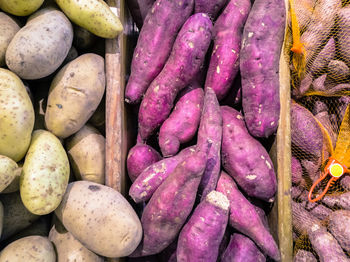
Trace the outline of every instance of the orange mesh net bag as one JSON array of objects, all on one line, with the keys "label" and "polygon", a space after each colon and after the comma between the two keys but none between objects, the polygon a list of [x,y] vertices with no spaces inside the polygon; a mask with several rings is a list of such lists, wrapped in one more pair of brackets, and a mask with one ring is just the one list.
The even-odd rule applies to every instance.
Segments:
[{"label": "orange mesh net bag", "polygon": [[290,52],[291,87],[293,99],[291,107],[292,159],[292,196],[294,251],[295,261],[350,261],[350,86],[350,1],[332,0],[289,0],[289,26],[286,41],[286,47]]}]

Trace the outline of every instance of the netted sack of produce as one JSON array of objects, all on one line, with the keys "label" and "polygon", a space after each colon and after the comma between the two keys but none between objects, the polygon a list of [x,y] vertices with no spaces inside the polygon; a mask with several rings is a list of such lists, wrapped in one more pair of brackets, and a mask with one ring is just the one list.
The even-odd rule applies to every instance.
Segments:
[{"label": "netted sack of produce", "polygon": [[291,57],[290,64],[292,78],[293,92],[294,96],[298,97],[306,95],[335,95],[341,91],[348,92],[350,88],[349,81],[350,72],[349,68],[350,64],[350,38],[349,34],[350,30],[350,8],[349,1],[335,0],[289,0],[290,7],[289,28],[287,39],[287,48],[289,48]]}]

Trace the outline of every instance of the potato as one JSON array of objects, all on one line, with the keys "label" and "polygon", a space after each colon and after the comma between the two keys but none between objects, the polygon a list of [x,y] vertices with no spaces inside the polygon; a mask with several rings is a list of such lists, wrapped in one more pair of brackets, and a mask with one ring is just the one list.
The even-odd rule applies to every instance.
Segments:
[{"label": "potato", "polygon": [[37,79],[45,77],[54,72],[62,63],[66,57],[71,47],[73,39],[73,29],[71,23],[63,13],[53,8],[47,8],[34,13],[33,16],[29,18],[26,25],[20,29],[11,41],[6,52],[6,63],[9,69],[24,79]]},{"label": "potato", "polygon": [[2,12],[0,12],[0,66],[4,66],[5,64],[5,54],[8,46],[10,42],[14,36],[20,29],[19,25],[16,22],[13,18]]},{"label": "potato", "polygon": [[98,55],[90,53],[80,56],[62,68],[52,81],[49,93],[45,117],[46,128],[60,138],[65,138],[75,133],[82,128],[92,115],[98,106],[103,96],[105,88],[105,78],[104,59]]},{"label": "potato", "polygon": [[97,129],[89,125],[85,125],[81,130],[67,140],[66,145],[67,150],[71,165],[75,176],[77,180],[85,180],[98,183],[100,184],[104,184],[105,166],[105,138],[99,133]]},{"label": "potato", "polygon": [[96,42],[97,38],[94,34],[91,33],[87,30],[83,28],[76,25],[74,25],[74,33],[73,44],[79,49],[84,49],[82,50],[89,48]]},{"label": "potato", "polygon": [[13,242],[3,249],[0,255],[0,262],[5,262],[9,261],[14,262],[25,262],[23,261],[30,262],[34,261],[49,262],[56,262],[56,256],[55,251],[51,242],[46,237],[38,236],[28,236],[30,237],[25,237]]},{"label": "potato", "polygon": [[15,178],[17,174],[17,172],[16,172],[18,167],[16,162],[15,162],[11,159],[5,156],[0,155],[0,192],[2,192],[7,186],[11,184],[11,183]]},{"label": "potato", "polygon": [[130,255],[136,248],[140,242],[142,237],[142,232],[141,223],[135,212],[125,198],[117,191],[109,187],[87,181],[78,181],[69,184],[63,199],[60,205],[54,212],[68,231],[79,241],[90,250],[102,256],[111,257],[121,257]]},{"label": "potato", "polygon": [[21,200],[20,196],[21,195],[17,192],[9,194],[0,194],[0,200],[4,207],[3,229],[1,237],[0,241],[2,241],[15,234],[34,223],[40,216],[31,213],[26,209]]},{"label": "potato", "polygon": [[77,261],[92,262],[103,262],[104,259],[95,254],[82,245],[71,233],[67,231],[58,219],[56,219],[55,223],[51,229],[49,234],[49,238],[53,243],[57,252],[57,262]]},{"label": "potato", "polygon": [[44,0],[0,0],[0,8],[4,11],[11,14],[18,16],[27,16],[31,14],[37,10],[43,4]]},{"label": "potato", "polygon": [[70,169],[67,155],[61,143],[54,135],[47,131],[43,130],[37,130],[33,132],[31,144],[26,157],[20,179],[20,192],[23,203],[29,211],[34,214],[41,215],[47,214],[55,210],[60,203],[68,183]]},{"label": "potato", "polygon": [[105,38],[114,38],[123,31],[123,26],[120,21],[118,17],[113,13],[109,7],[104,1],[98,0],[56,0],[56,2],[66,15],[76,24],[86,29],[92,33],[98,36]]},{"label": "potato", "polygon": [[8,157],[17,162],[23,158],[28,149],[34,124],[34,112],[33,105],[24,86],[22,81],[15,74],[8,70],[0,68],[0,137],[0,154]]}]

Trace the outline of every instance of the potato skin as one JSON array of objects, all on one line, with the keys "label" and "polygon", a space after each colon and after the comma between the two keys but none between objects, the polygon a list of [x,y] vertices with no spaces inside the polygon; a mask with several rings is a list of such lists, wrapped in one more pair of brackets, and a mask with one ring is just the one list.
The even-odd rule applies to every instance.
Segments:
[{"label": "potato skin", "polygon": [[101,184],[104,184],[105,178],[105,138],[100,134],[98,130],[93,127],[89,125],[86,125],[66,141],[66,145],[68,156],[70,160],[74,174],[77,180],[85,180]]},{"label": "potato skin", "polygon": [[98,0],[56,0],[57,4],[70,19],[72,21],[76,24],[86,29],[96,35],[105,38],[113,38],[117,37],[119,33],[123,32],[123,26],[118,18],[104,1]]},{"label": "potato skin", "polygon": [[69,184],[66,192],[60,205],[54,212],[68,231],[88,249],[102,256],[111,257],[120,257],[127,256],[133,252],[141,241],[142,235],[142,230],[140,221],[135,212],[125,198],[117,191],[109,187],[87,181],[78,181]]},{"label": "potato skin", "polygon": [[95,254],[82,245],[74,236],[63,227],[59,221],[56,222],[51,229],[49,235],[49,240],[53,242],[57,252],[57,262],[71,262],[76,261],[76,262],[80,261],[89,262],[103,262],[104,260],[103,258]]},{"label": "potato skin", "polygon": [[45,118],[45,122],[47,129],[60,138],[66,138],[80,130],[89,119],[98,106],[103,96],[105,89],[105,76],[104,59],[98,55],[90,53],[80,56],[62,68],[53,80],[50,87],[46,111]]},{"label": "potato skin", "polygon": [[14,36],[20,29],[19,25],[16,22],[13,18],[2,12],[0,12],[0,66],[4,66],[5,64],[5,56],[7,48],[10,42]]},{"label": "potato skin", "polygon": [[20,192],[23,203],[30,212],[39,215],[44,215],[50,213],[55,210],[60,203],[67,186],[70,172],[68,157],[59,139],[49,132],[44,130],[37,130],[33,132],[31,144],[25,159],[20,180]]},{"label": "potato skin", "polygon": [[3,262],[9,261],[14,262],[34,261],[41,262],[56,262],[56,256],[55,251],[52,244],[47,237],[37,236],[28,236],[30,237],[25,237],[15,241],[10,244],[3,249],[0,254],[0,261]]},{"label": "potato skin", "polygon": [[7,186],[11,184],[11,183],[16,177],[17,175],[17,171],[16,173],[18,167],[16,162],[15,162],[11,159],[5,156],[0,155],[0,192],[2,192]]},{"label": "potato skin", "polygon": [[40,217],[34,214],[30,213],[23,204],[20,195],[18,191],[14,193],[6,194],[0,194],[0,200],[4,206],[4,210],[3,229],[0,240],[3,241],[31,225]]},{"label": "potato skin", "polygon": [[6,12],[17,16],[27,16],[33,13],[34,12],[43,4],[44,0],[0,0],[0,9],[1,9]]},{"label": "potato skin", "polygon": [[27,24],[18,31],[11,41],[6,52],[6,63],[9,69],[24,79],[39,79],[47,76],[54,72],[62,63],[67,55],[71,47],[73,39],[73,29],[71,23],[63,13],[53,8],[49,8],[47,9],[43,9],[33,14],[34,18],[29,18]]},{"label": "potato skin", "polygon": [[22,159],[26,153],[28,149],[34,124],[34,112],[33,105],[27,92],[20,78],[10,71],[5,69],[0,68],[0,135],[0,154],[10,158],[16,162]]}]

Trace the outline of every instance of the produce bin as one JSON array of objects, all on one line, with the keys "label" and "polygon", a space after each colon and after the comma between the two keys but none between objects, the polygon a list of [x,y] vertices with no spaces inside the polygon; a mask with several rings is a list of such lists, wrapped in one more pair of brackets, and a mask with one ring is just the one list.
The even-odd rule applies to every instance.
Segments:
[{"label": "produce bin", "polygon": [[[124,26],[124,33],[116,39],[106,41],[106,65],[107,73],[106,106],[106,185],[114,188],[121,192],[126,196],[128,191],[126,168],[126,159],[128,150],[136,140],[136,133],[137,129],[136,116],[126,103],[124,103],[124,92],[128,74],[129,74],[131,58],[137,32],[134,25],[127,8],[125,0],[116,1],[114,0],[107,0],[108,4],[118,13]],[[289,54],[284,46],[280,61],[280,98],[281,102],[280,121],[275,141],[270,152],[276,171],[278,182],[278,190],[274,206],[269,216],[269,223],[272,232],[279,245],[283,262],[288,262],[292,261],[293,253],[293,248],[291,214],[291,197],[290,193],[291,183],[291,154],[290,121],[290,79],[288,63],[289,59]],[[288,7],[288,0],[285,0],[285,6]],[[286,9],[286,17],[288,17],[288,12]]]}]

